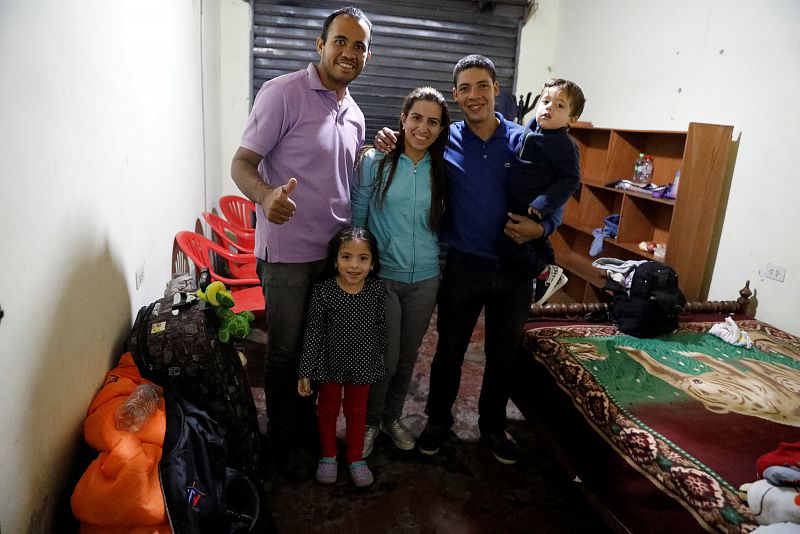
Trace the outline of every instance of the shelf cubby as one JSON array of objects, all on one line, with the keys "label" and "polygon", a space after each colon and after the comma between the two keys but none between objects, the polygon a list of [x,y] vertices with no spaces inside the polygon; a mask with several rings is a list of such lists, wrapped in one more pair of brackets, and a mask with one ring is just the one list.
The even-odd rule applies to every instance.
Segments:
[{"label": "shelf cubby", "polygon": [[607,156],[611,134],[611,130],[606,129],[584,128],[573,128],[569,131],[578,146],[580,154],[580,170],[583,182],[599,185],[604,185],[606,173]]},{"label": "shelf cubby", "polygon": [[640,152],[653,157],[653,172],[652,183],[656,185],[664,185],[673,181],[676,173],[681,167],[687,136],[685,132],[658,132],[615,130],[611,137],[608,157],[607,182],[633,178],[633,165]]},{"label": "shelf cubby", "polygon": [[[618,194],[618,192],[607,188],[587,186],[585,184],[581,189],[580,203],[578,207],[578,225],[582,227],[595,228],[603,228],[605,223],[605,218],[612,214],[619,214],[621,210],[623,201],[623,196]],[[566,212],[568,212],[570,206],[568,206]]]},{"label": "shelf cubby", "polygon": [[670,226],[673,212],[672,204],[655,203],[648,199],[627,195],[623,195],[622,207],[617,237],[617,242],[638,244],[643,241],[651,241],[668,244]]}]

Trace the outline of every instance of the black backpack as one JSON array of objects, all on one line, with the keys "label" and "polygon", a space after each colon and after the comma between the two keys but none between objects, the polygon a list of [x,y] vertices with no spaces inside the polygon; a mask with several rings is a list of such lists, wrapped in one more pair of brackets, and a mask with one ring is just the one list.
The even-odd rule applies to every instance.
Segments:
[{"label": "black backpack", "polygon": [[636,267],[631,282],[630,289],[626,290],[622,285],[609,279],[605,287],[613,292],[612,302],[609,307],[609,317],[622,332],[641,338],[650,338],[669,333],[677,329],[679,316],[687,302],[678,285],[678,276],[673,268],[661,262],[648,261]]},{"label": "black backpack", "polygon": [[231,468],[221,427],[203,411],[173,392],[164,390],[167,420],[162,457],[158,467],[171,527],[176,534],[219,534],[261,532],[270,531],[271,517],[263,505],[261,493],[248,476],[236,469]]}]

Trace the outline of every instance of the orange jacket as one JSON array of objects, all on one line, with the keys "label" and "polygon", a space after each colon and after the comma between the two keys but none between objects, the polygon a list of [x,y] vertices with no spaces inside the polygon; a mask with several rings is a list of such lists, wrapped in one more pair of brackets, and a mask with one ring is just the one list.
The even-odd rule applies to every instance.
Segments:
[{"label": "orange jacket", "polygon": [[84,427],[85,440],[100,454],[89,466],[77,484],[71,499],[72,512],[81,522],[80,533],[85,534],[101,533],[108,534],[164,534],[172,532],[168,520],[159,474],[159,467],[166,427],[166,417],[163,395],[159,399],[158,409],[137,433],[116,430],[113,416],[117,408],[137,386],[149,382],[141,377],[129,352],[121,357],[118,366],[107,373],[103,386],[90,405]]}]

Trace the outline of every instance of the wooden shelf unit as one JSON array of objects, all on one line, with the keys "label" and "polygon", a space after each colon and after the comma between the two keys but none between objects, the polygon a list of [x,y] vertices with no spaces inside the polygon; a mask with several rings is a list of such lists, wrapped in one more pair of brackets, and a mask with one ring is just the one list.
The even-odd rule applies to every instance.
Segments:
[{"label": "wooden shelf unit", "polygon": [[[686,132],[621,130],[578,125],[569,130],[579,149],[582,185],[567,203],[563,224],[552,237],[557,263],[567,271],[570,279],[563,291],[574,301],[590,302],[608,297],[601,289],[605,282],[604,273],[590,265],[595,258],[589,255],[593,229],[604,227],[604,218],[611,214],[620,214],[620,220],[617,237],[604,239],[603,252],[597,257],[613,257],[623,259],[659,259],[637,248],[641,240],[667,244],[666,255],[662,260],[678,272],[680,285],[688,300],[702,300],[702,285],[708,270],[712,268],[707,262],[725,181],[725,171],[733,130],[733,126],[696,123],[690,123]],[[673,182],[677,171],[681,171],[677,198],[673,200],[605,186],[612,182],[633,177],[633,163],[640,153],[651,155],[654,161],[652,184],[665,185]]]}]

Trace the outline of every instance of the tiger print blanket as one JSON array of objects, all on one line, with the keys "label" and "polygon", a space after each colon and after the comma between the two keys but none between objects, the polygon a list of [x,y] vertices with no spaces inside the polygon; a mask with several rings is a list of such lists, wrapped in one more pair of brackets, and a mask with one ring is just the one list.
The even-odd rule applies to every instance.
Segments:
[{"label": "tiger print blanket", "polygon": [[708,333],[712,322],[682,323],[674,334],[654,339],[640,339],[620,334],[614,326],[590,325],[533,328],[526,333],[525,346],[549,371],[585,418],[626,461],[690,511],[704,529],[716,532],[749,532],[757,526],[751,511],[736,491],[741,484],[755,480],[757,458],[784,441],[796,441],[800,435],[800,339],[756,320],[743,320],[737,324],[750,335],[754,343],[752,350],[733,346]]}]

